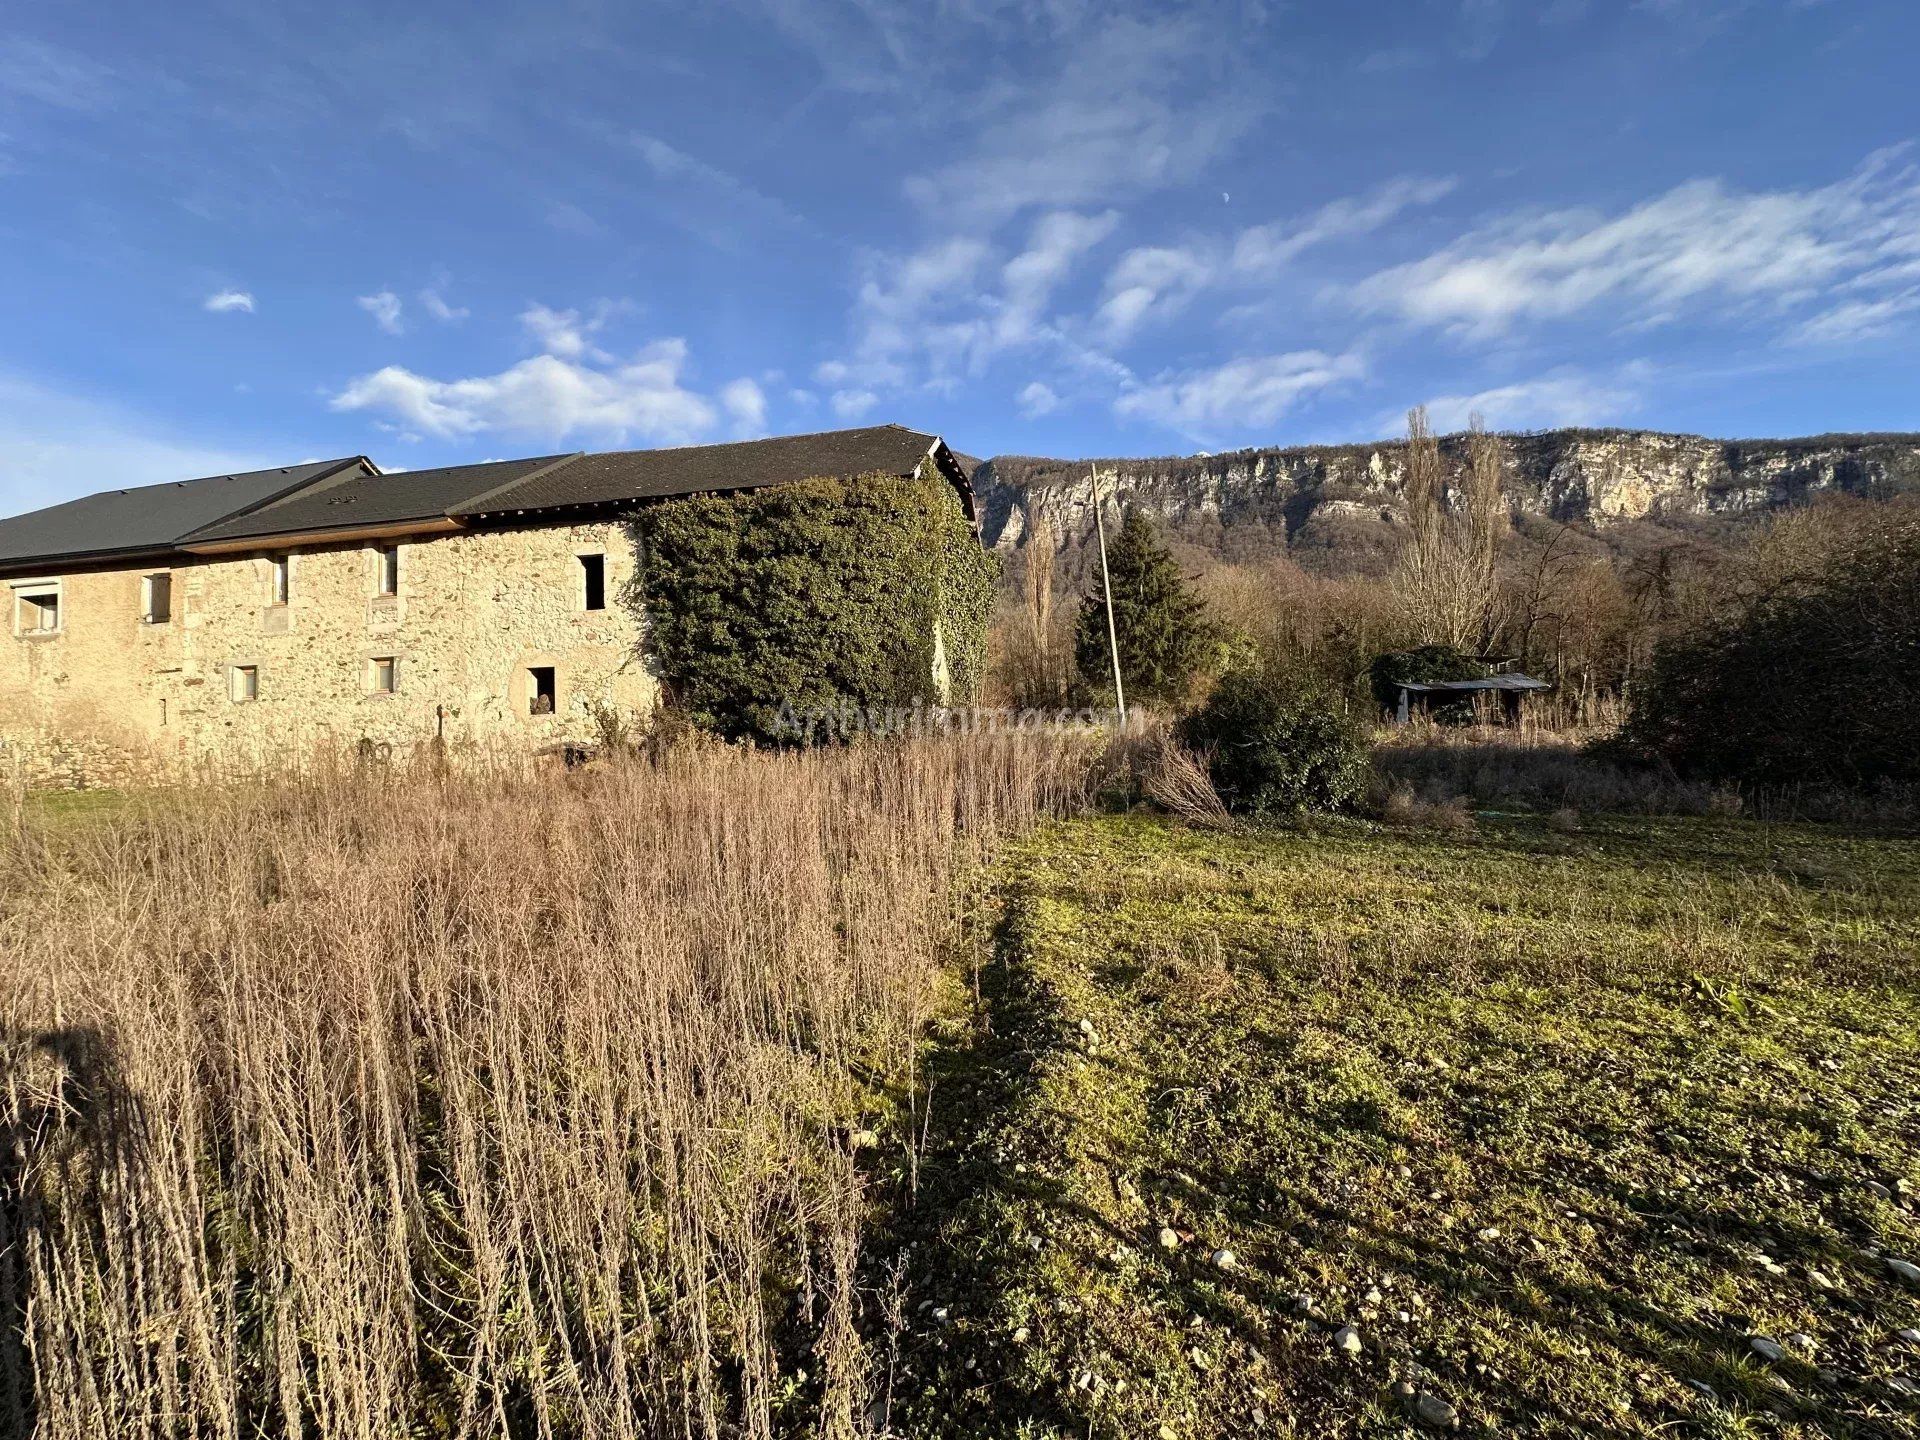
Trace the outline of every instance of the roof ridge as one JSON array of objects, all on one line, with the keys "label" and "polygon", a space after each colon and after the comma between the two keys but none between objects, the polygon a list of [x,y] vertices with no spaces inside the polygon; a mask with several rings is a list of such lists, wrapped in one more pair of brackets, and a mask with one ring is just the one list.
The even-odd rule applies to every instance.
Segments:
[{"label": "roof ridge", "polygon": [[491,499],[538,477],[549,475],[582,458],[588,452],[573,452],[552,460],[547,464],[536,469],[508,480],[497,486],[468,497],[456,506],[447,506],[444,512],[447,516],[474,513],[482,502]]},{"label": "roof ridge", "polygon": [[912,435],[939,438],[934,432],[923,432],[895,422],[883,422],[873,425],[845,427],[809,432],[761,436],[744,439],[698,442],[686,445],[579,452],[584,457],[608,455],[661,454],[707,449],[723,449],[780,442],[819,439],[824,437],[852,435],[887,430],[897,430]]},{"label": "roof ridge", "polygon": [[357,464],[365,465],[377,474],[382,473],[366,455],[357,456],[333,462],[328,468],[250,505],[244,505],[174,538],[184,541],[205,531],[272,508],[280,503],[343,483],[349,469]]}]

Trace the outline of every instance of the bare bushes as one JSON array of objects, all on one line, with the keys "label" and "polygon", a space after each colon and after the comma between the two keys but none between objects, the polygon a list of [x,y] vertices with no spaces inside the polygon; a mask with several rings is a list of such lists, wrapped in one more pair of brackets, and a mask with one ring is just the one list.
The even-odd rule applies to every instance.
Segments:
[{"label": "bare bushes", "polygon": [[458,780],[373,776],[205,794],[198,803],[51,836],[29,824],[0,837],[10,884],[0,901],[0,1064],[0,1424],[55,1440],[147,1436],[763,1435],[794,1421],[829,1436],[863,1430],[868,1379],[854,1275],[866,1205],[853,1136],[874,1128],[894,1147],[913,1126],[885,1097],[910,1093],[919,1029],[960,922],[958,880],[996,838],[1078,798],[1085,761],[1068,743],[1026,738],[861,746],[775,757],[705,749],[582,776]]},{"label": "bare bushes", "polygon": [[1225,826],[1229,821],[1228,810],[1211,780],[1208,755],[1198,754],[1179,743],[1170,729],[1163,729],[1155,737],[1154,748],[1146,757],[1142,785],[1144,797],[1167,812],[1200,826]]},{"label": "bare bushes", "polygon": [[1486,807],[1543,812],[1559,810],[1653,814],[1723,814],[1739,810],[1739,797],[1715,785],[1684,781],[1655,769],[1612,761],[1591,754],[1581,733],[1422,725],[1383,731],[1374,749],[1374,764],[1382,789],[1428,805],[1467,799]]}]

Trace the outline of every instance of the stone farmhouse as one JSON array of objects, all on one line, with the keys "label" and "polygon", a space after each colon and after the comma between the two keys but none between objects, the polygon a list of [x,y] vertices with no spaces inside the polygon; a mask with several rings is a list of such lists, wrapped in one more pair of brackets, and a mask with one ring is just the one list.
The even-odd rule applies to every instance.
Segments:
[{"label": "stone farmhouse", "polygon": [[631,726],[655,706],[659,686],[646,661],[644,616],[622,599],[637,562],[627,518],[648,502],[830,477],[944,475],[974,518],[968,472],[938,436],[887,426],[666,450],[568,454],[387,474],[361,456],[107,492],[0,521],[0,579],[11,631],[0,645],[0,766],[33,782],[116,783],[219,756],[251,764],[326,749],[396,755],[437,739],[451,746],[557,749],[594,740],[609,716]]}]

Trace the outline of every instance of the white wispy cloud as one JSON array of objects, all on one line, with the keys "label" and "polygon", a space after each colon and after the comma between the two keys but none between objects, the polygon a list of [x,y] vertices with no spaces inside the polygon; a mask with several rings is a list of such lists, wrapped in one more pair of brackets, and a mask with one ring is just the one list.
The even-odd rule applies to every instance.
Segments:
[{"label": "white wispy cloud", "polygon": [[792,209],[734,173],[688,153],[653,135],[641,133],[625,137],[659,185],[660,202],[652,207],[656,213],[705,240],[730,250],[741,250],[755,243],[765,243],[768,233],[806,228],[806,222]]},{"label": "white wispy cloud", "polygon": [[1265,105],[1259,94],[1220,84],[1219,69],[1233,60],[1232,45],[1211,15],[1163,13],[1109,16],[1083,28],[1055,54],[1056,70],[981,88],[969,101],[977,122],[965,155],[906,181],[907,194],[931,214],[966,215],[969,224],[987,229],[1027,209],[1106,205],[1117,199],[1190,182],[1257,121]]},{"label": "white wispy cloud", "polygon": [[107,104],[111,95],[113,71],[81,54],[22,35],[10,35],[0,42],[0,94],[11,94],[61,109],[78,111],[99,109]]},{"label": "white wispy cloud", "polygon": [[213,313],[255,313],[255,299],[250,293],[233,289],[227,289],[210,294],[203,302],[203,309]]},{"label": "white wispy cloud", "polygon": [[1118,212],[1110,209],[1094,215],[1062,210],[1045,214],[1034,223],[1025,248],[1002,266],[1000,292],[986,301],[994,314],[988,338],[993,349],[1007,349],[1030,342],[1046,328],[1046,313],[1055,292],[1084,257],[1112,234],[1121,219]]},{"label": "white wispy cloud", "polygon": [[434,319],[442,323],[452,323],[468,318],[470,311],[465,307],[455,307],[444,298],[439,287],[428,287],[419,292],[418,299],[423,309]]},{"label": "white wispy cloud", "polygon": [[1108,344],[1122,343],[1148,319],[1165,320],[1176,314],[1218,277],[1217,259],[1190,247],[1143,247],[1126,252],[1108,275],[1104,297],[1093,317],[1094,330]]},{"label": "white wispy cloud", "polygon": [[1051,413],[1059,407],[1060,398],[1053,388],[1044,382],[1036,380],[1029,383],[1018,394],[1015,401],[1024,418],[1037,418]]},{"label": "white wispy cloud", "polygon": [[1252,227],[1240,233],[1235,243],[1232,262],[1238,271],[1262,275],[1282,267],[1313,247],[1378,231],[1410,208],[1432,205],[1456,189],[1458,181],[1452,177],[1397,177],[1358,195],[1338,198],[1297,220]]},{"label": "white wispy cloud", "polygon": [[558,310],[539,303],[532,304],[518,316],[522,326],[545,353],[571,360],[586,358],[605,361],[612,357],[593,342],[592,337],[605,326],[618,307],[610,302],[602,302],[586,317],[577,309]]},{"label": "white wispy cloud", "polygon": [[834,392],[830,398],[830,405],[836,415],[845,420],[857,420],[868,414],[879,401],[879,396],[870,390],[842,389]]},{"label": "white wispy cloud", "polygon": [[0,516],[41,508],[96,491],[258,469],[286,462],[286,452],[277,454],[215,439],[201,440],[181,433],[160,421],[116,405],[73,394],[23,377],[0,374]]},{"label": "white wispy cloud", "polygon": [[710,434],[720,418],[713,402],[681,384],[688,353],[684,340],[656,340],[625,361],[588,365],[550,353],[529,358],[492,375],[440,380],[393,365],[352,380],[329,401],[334,411],[375,413],[413,431],[451,439],[487,434],[529,436],[555,442],[580,434],[623,444],[630,440],[662,444],[689,443]]},{"label": "white wispy cloud", "polygon": [[388,289],[373,294],[357,297],[356,304],[371,316],[382,331],[391,335],[399,335],[404,329],[402,303],[397,295]]},{"label": "white wispy cloud", "polygon": [[1334,354],[1315,349],[1272,355],[1236,358],[1214,368],[1162,373],[1149,383],[1129,388],[1115,400],[1113,409],[1119,417],[1151,420],[1200,440],[1273,424],[1304,398],[1363,377],[1367,366],[1357,352]]},{"label": "white wispy cloud", "polygon": [[[555,441],[577,435],[668,444],[687,443],[709,434],[719,421],[720,406],[682,383],[689,349],[679,337],[655,341],[622,360],[593,340],[627,305],[621,301],[601,300],[587,313],[534,303],[521,313],[519,322],[543,352],[495,374],[442,380],[393,365],[353,379],[329,400],[335,411],[362,411],[382,416],[407,432],[455,438],[487,433],[536,436]],[[720,402],[737,423],[744,423],[753,409],[745,381],[726,388]]]},{"label": "white wispy cloud", "polygon": [[1842,345],[1875,338],[1892,332],[1908,317],[1920,312],[1920,286],[1892,293],[1876,299],[1854,299],[1844,301],[1810,317],[1793,328],[1786,337],[1789,343],[1811,345]]},{"label": "white wispy cloud", "polygon": [[1838,183],[1806,190],[1740,191],[1715,180],[1692,180],[1615,216],[1572,210],[1507,221],[1473,232],[1424,259],[1382,270],[1353,286],[1349,296],[1360,309],[1484,338],[1501,335],[1523,321],[1554,321],[1602,308],[1617,322],[1661,323],[1687,310],[1781,314],[1843,289],[1871,288],[1920,256],[1920,173],[1887,150]]},{"label": "white wispy cloud", "polygon": [[[1639,407],[1644,385],[1651,376],[1644,366],[1628,365],[1611,378],[1598,378],[1570,368],[1469,394],[1446,394],[1432,397],[1425,402],[1430,421],[1438,432],[1464,430],[1473,414],[1481,415],[1491,428],[1513,430],[1622,423]],[[1404,417],[1404,410],[1380,417],[1382,426],[1396,427]]]},{"label": "white wispy cloud", "polygon": [[742,438],[753,438],[765,435],[767,428],[767,406],[766,397],[760,385],[752,379],[743,377],[730,382],[719,390],[719,400],[733,423],[735,434]]},{"label": "white wispy cloud", "polygon": [[1106,345],[1122,346],[1142,328],[1174,318],[1207,291],[1225,287],[1264,287],[1281,271],[1311,249],[1377,231],[1409,209],[1433,204],[1457,188],[1453,177],[1397,177],[1359,194],[1338,198],[1305,215],[1243,229],[1229,240],[1199,237],[1180,244],[1136,248],[1125,253],[1106,277],[1102,298],[1092,318],[1092,333]]}]

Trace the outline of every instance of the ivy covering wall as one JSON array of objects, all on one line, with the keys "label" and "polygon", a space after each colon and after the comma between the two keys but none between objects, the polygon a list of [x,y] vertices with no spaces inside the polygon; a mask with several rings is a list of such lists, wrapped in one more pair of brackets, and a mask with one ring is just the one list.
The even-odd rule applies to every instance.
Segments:
[{"label": "ivy covering wall", "polygon": [[[983,550],[947,481],[877,476],[852,480],[818,479],[729,496],[694,497],[649,507],[633,520],[641,563],[627,602],[645,607],[650,652],[673,699],[695,722],[730,738],[790,742],[793,715],[968,700],[976,695],[985,669],[986,631],[999,573],[999,560]],[[950,686],[943,697],[936,681],[936,659],[943,659]]]}]

